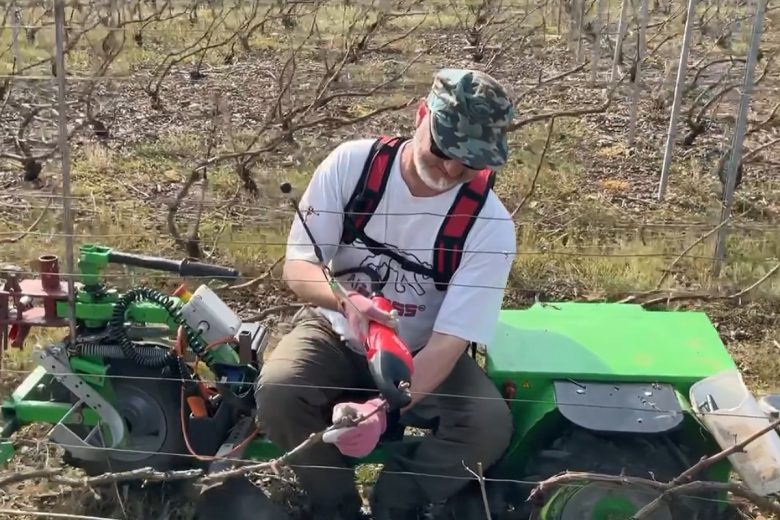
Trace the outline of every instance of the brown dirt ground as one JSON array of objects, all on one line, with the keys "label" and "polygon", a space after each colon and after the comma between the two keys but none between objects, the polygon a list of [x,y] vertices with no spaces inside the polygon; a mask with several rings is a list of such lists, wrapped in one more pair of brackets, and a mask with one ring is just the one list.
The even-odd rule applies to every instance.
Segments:
[{"label": "brown dirt ground", "polygon": [[[721,103],[706,132],[687,148],[677,141],[668,198],[660,203],[655,198],[669,118],[669,103],[659,108],[652,99],[664,74],[665,57],[673,57],[678,49],[667,43],[643,68],[646,84],[640,100],[636,145],[626,146],[630,89],[622,88],[607,112],[556,121],[556,130],[534,193],[518,216],[518,231],[549,256],[525,259],[507,294],[507,306],[524,306],[536,300],[617,298],[652,288],[662,269],[691,241],[714,226],[721,186],[714,171],[722,148],[734,129],[727,114],[733,114],[739,96],[735,91]],[[167,110],[153,111],[140,86],[149,69],[133,69],[134,80],[99,86],[96,97],[109,101],[101,113],[110,127],[111,138],[103,143],[88,135],[74,139],[72,151],[77,232],[124,249],[182,256],[165,227],[166,202],[175,197],[193,164],[204,157],[199,137],[208,133],[213,96],[218,92],[230,108],[233,128],[246,132],[261,118],[276,90],[271,74],[280,71],[286,55],[266,40],[248,53],[238,54],[229,65],[217,63],[227,51],[221,48],[199,82],[189,79],[190,65],[173,67],[160,93]],[[379,132],[409,133],[413,116],[412,108],[381,114],[369,121],[322,133],[317,129],[297,134],[294,142],[259,157],[252,170],[260,193],[243,191],[229,163],[214,172],[201,236],[212,261],[234,264],[251,276],[265,272],[280,252],[259,243],[283,240],[291,217],[274,191],[279,181],[289,177],[301,189],[311,167],[342,139]],[[776,230],[780,213],[780,147],[774,147],[746,166],[736,199],[739,223],[754,231],[737,233],[729,260],[736,266],[714,288],[731,292],[762,275],[780,253]],[[780,334],[778,284],[769,279],[759,297],[719,302],[696,299],[678,305],[706,310],[752,388],[761,391],[778,391],[777,364]],[[77,514],[112,516],[130,518],[180,518],[186,518],[187,501],[168,489],[146,492],[118,490],[128,494],[118,501],[116,488],[100,492],[30,482],[0,492],[0,508],[28,508],[45,511],[56,506]],[[424,93],[434,69],[442,65],[485,68],[485,60],[475,61],[463,50],[466,40],[463,30],[451,27],[421,30],[412,42],[366,56],[360,63],[349,67],[345,86],[354,89],[377,79],[383,69],[396,69],[415,50],[433,46],[410,72],[404,89],[388,89],[359,108]],[[560,38],[536,36],[499,57],[492,72],[520,94],[539,76],[550,77],[574,67],[573,55]],[[17,162],[0,162],[0,222],[10,230],[25,230],[41,211],[48,193],[57,188],[61,174],[56,160],[47,164],[37,182],[23,182]],[[520,119],[544,111],[600,104],[605,90],[586,87],[587,71],[532,90],[517,107]],[[543,121],[523,128],[512,135],[516,159],[498,187],[510,211],[528,191],[546,133]],[[62,250],[62,240],[48,236],[62,231],[57,208],[33,233],[15,243],[0,245],[0,262],[27,266],[43,249]],[[17,434],[19,454],[8,470],[59,464],[60,450],[42,442],[46,429],[35,425]],[[267,280],[248,290],[225,293],[225,299],[245,317],[267,307],[287,303],[291,297],[277,281]],[[619,284],[610,289],[615,266],[576,251],[631,251],[631,247],[664,249],[671,255],[653,264],[625,260]],[[685,260],[671,278],[674,287],[700,291],[708,279],[706,261]],[[751,103],[751,122],[760,121],[771,109],[780,77],[772,67]],[[30,366],[14,357],[0,378],[0,395],[7,395]],[[309,55],[296,72],[299,93],[316,78],[317,63]],[[748,150],[777,137],[777,116],[769,126],[748,136]],[[194,188],[178,213],[179,222],[190,222],[196,212],[199,189]],[[778,10],[768,13],[766,51],[777,50]],[[329,105],[322,113],[343,116],[350,112],[350,101]],[[267,322],[278,336],[289,313],[269,315]],[[31,102],[46,94],[17,86],[14,95]],[[695,59],[713,47],[713,38],[695,39]],[[18,126],[18,113],[8,109],[2,113],[3,126]],[[707,75],[715,79],[723,70],[712,68]],[[742,78],[739,62],[730,77]],[[602,70],[608,71],[608,58],[602,57]],[[590,47],[586,42],[582,54],[589,57]],[[627,56],[634,52],[630,37]],[[153,47],[155,34],[146,39]],[[688,130],[681,122],[680,136]],[[128,236],[94,236],[99,233]]]}]

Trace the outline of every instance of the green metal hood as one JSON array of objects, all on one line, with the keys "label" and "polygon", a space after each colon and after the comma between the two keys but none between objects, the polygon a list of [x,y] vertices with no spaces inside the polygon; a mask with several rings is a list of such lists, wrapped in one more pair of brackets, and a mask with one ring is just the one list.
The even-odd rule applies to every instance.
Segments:
[{"label": "green metal hood", "polygon": [[495,379],[557,379],[561,378],[620,381],[647,381],[677,383],[689,383],[735,366],[716,330],[705,313],[684,311],[648,311],[634,304],[565,302],[537,304],[527,309],[502,311],[495,340],[487,348],[487,372]]}]

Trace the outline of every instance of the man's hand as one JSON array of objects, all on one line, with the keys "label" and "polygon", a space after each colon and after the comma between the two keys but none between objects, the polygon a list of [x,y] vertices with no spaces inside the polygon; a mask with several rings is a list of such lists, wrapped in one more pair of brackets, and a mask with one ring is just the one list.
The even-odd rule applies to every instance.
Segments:
[{"label": "man's hand", "polygon": [[350,334],[344,339],[354,347],[356,347],[363,352],[368,333],[369,322],[374,321],[396,328],[397,324],[397,318],[392,314],[378,308],[371,299],[356,291],[344,291],[342,295],[339,299],[341,310],[348,321]]},{"label": "man's hand", "polygon": [[[333,408],[332,419],[334,424],[346,418],[361,421],[356,426],[343,428],[326,433],[323,437],[323,442],[334,443],[341,453],[350,457],[363,457],[369,454],[376,446],[387,425],[386,411],[376,409],[384,405],[384,399],[376,398],[363,403],[339,403]],[[368,418],[360,420],[360,416]]]}]

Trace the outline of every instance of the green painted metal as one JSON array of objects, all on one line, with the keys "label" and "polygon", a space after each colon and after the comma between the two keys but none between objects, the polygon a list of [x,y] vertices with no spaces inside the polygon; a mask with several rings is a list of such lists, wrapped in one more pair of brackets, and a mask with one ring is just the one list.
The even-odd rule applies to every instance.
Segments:
[{"label": "green painted metal", "polygon": [[98,416],[96,412],[90,408],[86,407],[81,411],[82,419],[75,417],[66,417],[73,404],[68,402],[64,403],[48,400],[48,392],[54,378],[41,367],[36,367],[22,382],[14,391],[11,396],[2,403],[3,416],[7,419],[13,418],[21,425],[39,422],[54,424],[66,418],[65,422],[71,424],[96,424]]},{"label": "green painted metal", "polygon": [[98,420],[98,415],[93,409],[86,407],[82,409],[79,415],[67,415],[74,403],[52,401],[47,399],[47,393],[54,378],[41,367],[36,367],[22,382],[14,391],[10,397],[4,400],[0,406],[4,424],[13,425],[8,431],[4,428],[3,435],[7,437],[21,426],[33,423],[40,423],[55,424],[61,421],[67,424],[75,424],[96,425]]},{"label": "green painted metal", "polygon": [[[500,314],[496,338],[487,348],[485,370],[498,389],[504,394],[515,418],[514,436],[502,464],[512,468],[522,468],[525,461],[542,443],[560,430],[563,419],[556,406],[553,382],[557,380],[668,383],[673,385],[686,416],[682,430],[710,453],[719,449],[712,440],[703,436],[703,429],[690,412],[687,396],[690,386],[699,379],[736,367],[708,317],[702,312],[665,312],[649,311],[632,304],[562,302],[535,305],[527,309],[505,309]],[[56,423],[65,417],[72,403],[56,403],[44,396],[54,379],[38,366],[1,405],[4,437],[20,426],[35,422]],[[100,274],[109,263],[111,248],[87,244],[80,249],[79,267],[85,287],[77,295],[76,317],[87,327],[104,327],[111,320],[118,293],[101,285]],[[107,368],[99,358],[71,357],[71,368],[110,402],[115,400],[113,388],[106,376]],[[161,324],[174,331],[177,326],[164,308],[151,302],[139,301],[128,306],[127,319],[138,323]],[[282,450],[261,435],[248,446],[244,458],[268,460],[282,455]],[[730,468],[727,460],[709,470],[708,479],[727,480]],[[381,444],[371,455],[355,460],[355,464],[384,462],[385,448]],[[98,417],[94,410],[84,410],[83,417],[69,417],[67,421],[95,425]],[[555,511],[574,490],[570,488],[547,506],[549,518],[555,518]],[[604,511],[622,510],[625,504],[616,500],[604,505]],[[0,461],[11,454],[0,439]],[[58,304],[58,313],[64,317],[69,314],[65,303]]]},{"label": "green painted metal", "polygon": [[644,310],[640,305],[624,304],[567,302],[551,304],[538,304],[526,310],[505,310],[501,312],[496,339],[489,347],[487,370],[495,378],[526,378],[530,381],[543,381],[552,378],[568,378],[601,381],[656,381],[685,385],[735,366],[708,317],[702,312],[660,312]]},{"label": "green painted metal", "polygon": [[258,436],[248,445],[244,453],[244,458],[263,460],[270,460],[281,456],[284,452],[278,448],[279,447],[263,436]]},{"label": "green painted metal", "polygon": [[[76,307],[76,318],[80,320],[86,320],[90,322],[90,327],[95,328],[105,326],[111,319],[114,307],[114,298],[97,302],[87,302],[79,300]],[[176,327],[165,309],[151,302],[135,302],[128,308],[127,319],[140,323],[164,324],[174,331]],[[57,302],[57,312],[60,317],[68,317],[67,302]],[[180,299],[172,296],[170,298],[175,301],[178,306]]]},{"label": "green painted metal", "polygon": [[16,388],[12,393],[11,397],[11,401],[17,403],[26,399],[38,389],[39,385],[44,384],[51,380],[51,377],[42,366],[37,366]]},{"label": "green painted metal", "polygon": [[78,268],[81,274],[81,282],[86,286],[98,286],[101,282],[101,275],[103,270],[109,263],[109,256],[112,248],[91,244],[85,244],[80,247],[78,261]]},{"label": "green painted metal", "polygon": [[593,520],[628,520],[639,511],[629,500],[619,496],[613,496],[599,501],[594,507],[592,516]]},{"label": "green painted metal", "polygon": [[[85,285],[76,293],[75,317],[89,329],[101,329],[106,327],[113,318],[115,307],[120,296],[116,289],[106,287],[101,280],[102,271],[112,262],[112,254],[118,253],[112,249],[104,246],[84,243],[79,250],[78,267],[81,274],[81,282]],[[134,301],[128,305],[125,314],[125,319],[131,322],[165,326],[173,336],[180,325],[162,305],[149,301]],[[243,366],[234,348],[229,345],[220,345],[209,349],[207,356],[215,362],[225,365],[242,366],[228,379],[239,380],[245,374],[254,375],[254,372]],[[58,301],[57,306],[57,315],[66,319],[71,315],[66,301]],[[165,296],[174,309],[184,304],[181,298],[170,295]],[[197,351],[207,348],[203,345],[190,345],[191,349]]]},{"label": "green painted metal", "polygon": [[70,403],[63,403],[43,401],[26,400],[18,403],[14,403],[14,410],[16,418],[21,424],[40,423],[55,424],[61,421],[66,424],[79,424],[93,426],[97,424],[99,417],[93,409],[87,407],[83,408],[78,416],[67,415],[72,406]]},{"label": "green painted metal", "polygon": [[69,363],[74,372],[81,374],[82,379],[91,385],[97,387],[102,387],[107,384],[107,380],[105,376],[108,370],[107,366],[103,364],[101,360],[96,358],[80,357],[75,356],[69,359]]},{"label": "green painted metal", "polygon": [[[684,410],[689,410],[686,396],[691,385],[700,379],[735,366],[712,324],[705,313],[676,311],[672,312],[648,311],[638,305],[613,303],[556,302],[536,304],[526,309],[506,309],[501,311],[495,340],[487,346],[485,369],[498,388],[503,389],[505,384],[513,384],[516,394],[509,404],[515,418],[515,435],[506,455],[506,465],[519,464],[537,448],[538,444],[556,432],[562,420],[555,403],[553,380],[672,383]],[[688,416],[685,427],[691,429],[695,420]]]},{"label": "green painted metal", "polygon": [[13,443],[10,441],[0,441],[0,464],[4,465],[11,461],[13,458],[15,451]]}]

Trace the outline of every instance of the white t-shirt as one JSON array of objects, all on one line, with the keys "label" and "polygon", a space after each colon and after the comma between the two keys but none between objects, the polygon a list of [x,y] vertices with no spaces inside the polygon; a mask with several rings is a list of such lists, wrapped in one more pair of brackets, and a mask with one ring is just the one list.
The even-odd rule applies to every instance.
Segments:
[{"label": "white t-shirt", "polygon": [[[387,281],[381,291],[399,311],[399,334],[413,352],[424,347],[433,330],[483,344],[489,344],[493,337],[506,283],[516,252],[515,228],[509,213],[492,191],[467,238],[459,267],[452,277],[446,292],[438,290],[432,278],[403,270],[397,260],[370,252],[359,239],[351,244],[340,244],[343,227],[344,209],[358,181],[374,139],[359,139],[346,142],[334,149],[318,167],[300,201],[300,209],[332,272],[337,275],[345,269],[362,268],[360,272],[336,276],[347,289],[358,289],[362,283],[370,292],[372,277]],[[438,230],[454,199],[460,186],[433,197],[414,197],[400,174],[400,150],[398,151],[381,201],[364,230],[367,236],[387,247],[394,247],[402,256],[432,268],[433,248]],[[286,259],[304,259],[317,262],[312,243],[296,215],[289,234]],[[317,309],[330,320],[335,330],[344,333],[345,321],[341,314],[327,309]]]}]

